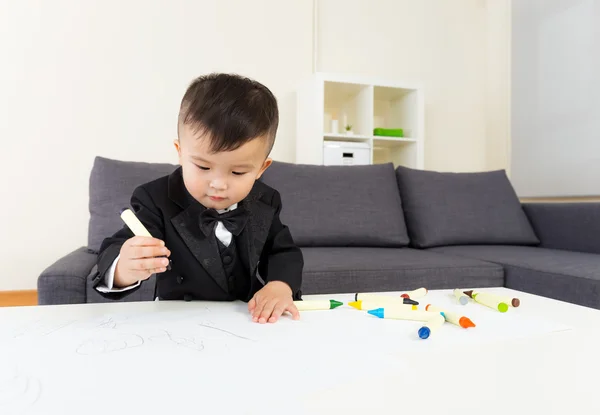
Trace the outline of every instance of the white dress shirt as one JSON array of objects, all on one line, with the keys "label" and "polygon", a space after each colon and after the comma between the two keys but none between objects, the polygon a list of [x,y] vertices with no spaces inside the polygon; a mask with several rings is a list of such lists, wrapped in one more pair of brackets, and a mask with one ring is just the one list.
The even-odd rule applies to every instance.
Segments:
[{"label": "white dress shirt", "polygon": [[[141,284],[141,280],[130,286],[119,288],[114,287],[114,274],[120,255],[118,255],[105,275],[104,284],[97,286],[98,291],[106,293],[115,292],[123,292],[135,288]],[[221,221],[218,221],[215,230],[215,235],[225,246],[229,246],[232,239],[232,235],[225,227]],[[237,209],[237,203],[227,208],[216,211],[220,214]]]}]

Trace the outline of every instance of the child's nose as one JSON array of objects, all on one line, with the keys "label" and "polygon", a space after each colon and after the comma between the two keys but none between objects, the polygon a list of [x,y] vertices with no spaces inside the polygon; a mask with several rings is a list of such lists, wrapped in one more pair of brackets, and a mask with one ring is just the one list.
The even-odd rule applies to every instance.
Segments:
[{"label": "child's nose", "polygon": [[221,179],[213,179],[210,183],[210,187],[217,190],[225,190],[227,186],[225,181]]}]

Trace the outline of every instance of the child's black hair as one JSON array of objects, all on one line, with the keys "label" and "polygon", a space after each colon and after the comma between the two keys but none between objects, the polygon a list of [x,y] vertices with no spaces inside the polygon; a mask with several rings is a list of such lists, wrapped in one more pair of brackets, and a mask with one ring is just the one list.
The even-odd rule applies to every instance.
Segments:
[{"label": "child's black hair", "polygon": [[198,77],[189,86],[181,102],[178,129],[185,125],[192,127],[195,133],[208,137],[211,142],[211,151],[216,152],[235,150],[244,144],[260,136],[265,136],[267,140],[267,155],[272,150],[279,121],[278,105],[276,99],[270,90],[260,83],[248,78],[233,74],[214,73]]}]

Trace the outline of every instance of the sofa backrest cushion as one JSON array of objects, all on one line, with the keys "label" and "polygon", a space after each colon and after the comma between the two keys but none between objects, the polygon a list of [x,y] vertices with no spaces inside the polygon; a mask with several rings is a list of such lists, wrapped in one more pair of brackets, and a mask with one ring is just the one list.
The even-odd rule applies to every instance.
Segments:
[{"label": "sofa backrest cushion", "polygon": [[263,181],[280,192],[283,204],[280,216],[283,223],[287,225],[296,243],[300,246],[379,246],[383,247],[406,246],[409,241],[402,211],[402,207],[392,164],[353,166],[300,165],[281,162],[275,162],[262,176]]},{"label": "sofa backrest cushion", "polygon": [[122,208],[130,206],[130,200],[134,189],[138,186],[169,174],[179,166],[165,163],[151,163],[114,160],[102,157],[96,157],[91,172],[89,184],[89,209],[90,217],[88,231],[88,248],[96,252],[100,249],[102,241],[123,227],[123,223],[119,214]]},{"label": "sofa backrest cushion", "polygon": [[408,230],[412,245],[421,248],[449,245],[483,244],[536,245],[539,241],[504,170],[470,173],[447,173],[412,169],[400,166],[396,169],[396,173]]}]

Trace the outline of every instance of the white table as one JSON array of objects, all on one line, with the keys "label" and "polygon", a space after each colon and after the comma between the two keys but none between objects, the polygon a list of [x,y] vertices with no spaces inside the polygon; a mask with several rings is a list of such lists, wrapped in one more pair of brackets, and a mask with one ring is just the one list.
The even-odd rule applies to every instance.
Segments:
[{"label": "white table", "polygon": [[[346,306],[333,310],[303,313],[300,322],[285,318],[278,323],[262,325],[250,322],[244,303],[152,302],[6,308],[0,310],[0,415],[24,414],[150,414],[191,413],[297,414],[334,413],[402,414],[410,412],[424,414],[600,414],[600,311],[499,288],[482,290],[519,296],[522,306],[502,314],[474,303],[461,307],[448,290],[435,291],[418,301],[461,311],[477,324],[476,328],[462,329],[447,323],[427,340],[417,339],[418,322],[383,320]],[[321,297],[352,301],[352,295],[305,296],[309,299]]]}]

